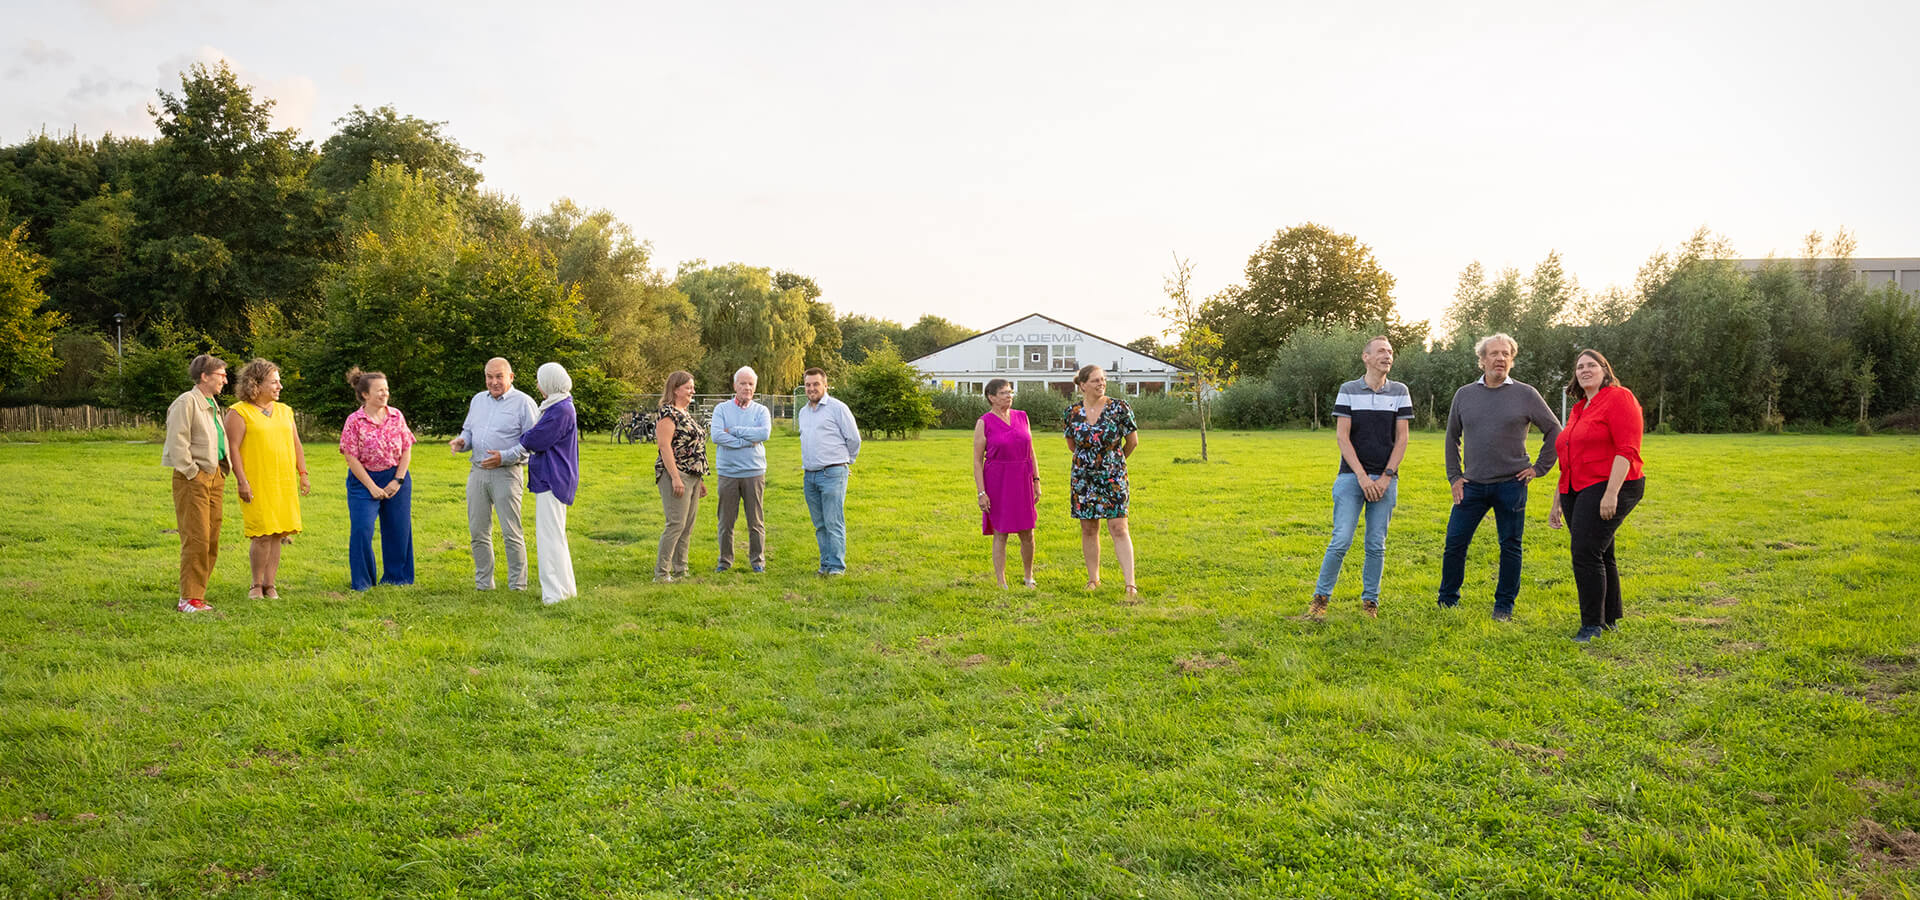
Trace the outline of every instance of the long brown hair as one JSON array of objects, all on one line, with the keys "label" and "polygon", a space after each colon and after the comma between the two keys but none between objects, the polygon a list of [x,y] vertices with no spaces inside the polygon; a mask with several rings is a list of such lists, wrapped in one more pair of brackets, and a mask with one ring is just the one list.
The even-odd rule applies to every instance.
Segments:
[{"label": "long brown hair", "polygon": [[[1580,357],[1592,357],[1603,371],[1603,379],[1600,388],[1612,385],[1618,385],[1619,382],[1609,361],[1597,350],[1589,348],[1581,350],[1576,355],[1575,366],[1576,370]],[[1576,376],[1571,376],[1569,382],[1565,389],[1569,393],[1582,398],[1586,396],[1580,387]]]},{"label": "long brown hair", "polygon": [[661,402],[662,406],[671,406],[673,401],[673,395],[679,386],[694,380],[691,373],[685,370],[676,370],[668,376],[663,390]]}]

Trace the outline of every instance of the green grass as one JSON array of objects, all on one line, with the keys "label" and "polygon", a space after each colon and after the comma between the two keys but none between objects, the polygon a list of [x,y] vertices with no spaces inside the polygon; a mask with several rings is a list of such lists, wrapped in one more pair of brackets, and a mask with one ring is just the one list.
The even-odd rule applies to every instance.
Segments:
[{"label": "green grass", "polygon": [[[1065,515],[1065,448],[1041,439],[1045,483],[1037,592],[992,588],[961,433],[868,444],[851,484],[849,577],[820,581],[791,438],[770,446],[770,573],[649,584],[660,515],[648,446],[585,448],[585,484],[570,525],[582,597],[544,610],[534,594],[471,591],[460,462],[432,443],[420,446],[415,508],[419,586],[347,591],[342,465],[327,445],[309,446],[316,484],[274,601],[249,601],[237,503],[231,500],[210,615],[173,613],[177,547],[159,447],[106,443],[0,445],[0,597],[0,896],[859,896],[1920,897],[1912,852],[1866,838],[1920,830],[1920,484],[1915,437],[1650,436],[1647,497],[1620,535],[1628,614],[1622,630],[1581,647],[1564,534],[1543,527],[1548,490],[1534,490],[1526,578],[1513,624],[1488,620],[1495,542],[1485,522],[1460,609],[1433,606],[1447,505],[1437,436],[1417,436],[1392,531],[1381,620],[1358,614],[1359,552],[1351,554],[1328,623],[1300,621],[1329,526],[1331,433],[1215,434],[1212,466],[1172,464],[1198,454],[1196,433],[1148,432],[1134,460],[1134,526],[1144,597],[1125,603],[1109,551],[1103,591],[1083,593],[1076,527]],[[713,563],[711,505],[701,512],[694,569]]]}]

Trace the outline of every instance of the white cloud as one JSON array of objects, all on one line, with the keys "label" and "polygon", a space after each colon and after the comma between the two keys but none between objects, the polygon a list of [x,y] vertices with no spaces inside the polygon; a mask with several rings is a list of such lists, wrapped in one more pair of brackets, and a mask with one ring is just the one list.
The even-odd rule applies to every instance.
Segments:
[{"label": "white cloud", "polygon": [[89,0],[89,5],[102,14],[115,24],[122,25],[134,24],[146,20],[161,8],[161,0]]},{"label": "white cloud", "polygon": [[74,62],[73,53],[62,48],[55,48],[38,39],[28,39],[19,54],[22,59],[35,66],[63,66]]},{"label": "white cloud", "polygon": [[94,101],[129,94],[139,95],[145,93],[146,87],[136,80],[112,76],[97,67],[94,72],[81,75],[78,82],[67,94],[67,98],[72,101]]}]

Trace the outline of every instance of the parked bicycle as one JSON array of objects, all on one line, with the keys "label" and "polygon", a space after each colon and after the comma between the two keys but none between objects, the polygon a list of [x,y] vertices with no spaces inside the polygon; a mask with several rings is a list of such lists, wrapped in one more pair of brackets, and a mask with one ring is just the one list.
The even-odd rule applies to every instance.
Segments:
[{"label": "parked bicycle", "polygon": [[620,417],[613,429],[612,438],[614,443],[632,443],[651,442],[653,438],[653,416],[650,411],[631,410]]},{"label": "parked bicycle", "polygon": [[[658,410],[652,409],[644,410],[630,410],[619,418],[612,432],[613,443],[653,443]],[[710,414],[697,399],[689,406],[688,413],[701,421],[706,421]]]}]

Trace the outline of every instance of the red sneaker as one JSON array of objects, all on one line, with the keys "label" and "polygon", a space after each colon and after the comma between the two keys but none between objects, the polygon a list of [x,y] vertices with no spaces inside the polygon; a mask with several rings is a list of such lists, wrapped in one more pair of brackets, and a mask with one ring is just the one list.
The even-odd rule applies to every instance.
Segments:
[{"label": "red sneaker", "polygon": [[187,601],[191,612],[209,611],[213,608],[203,600],[198,598],[194,598]]}]

